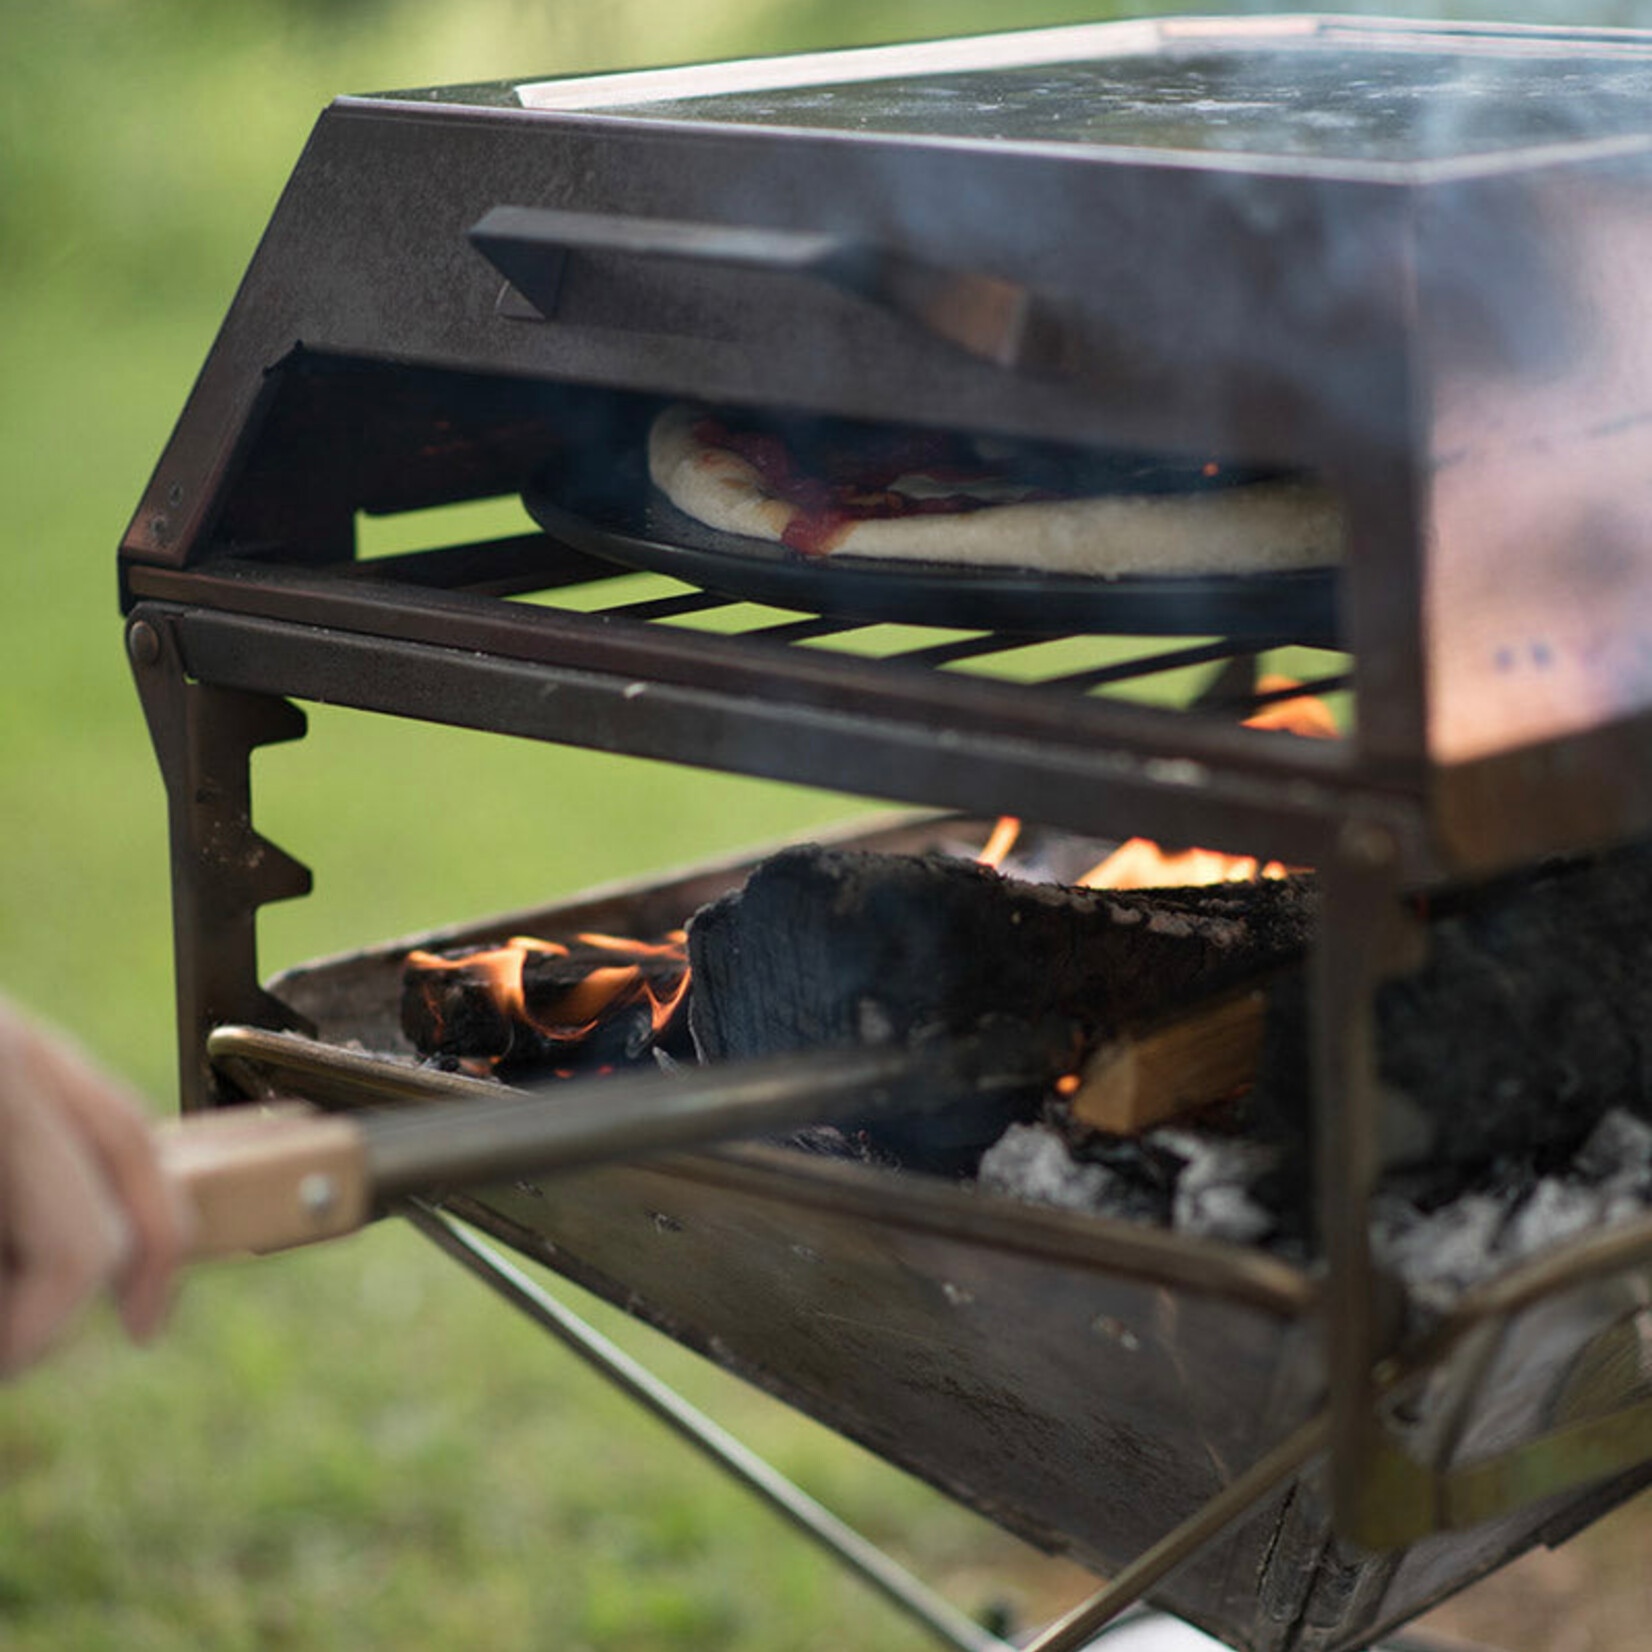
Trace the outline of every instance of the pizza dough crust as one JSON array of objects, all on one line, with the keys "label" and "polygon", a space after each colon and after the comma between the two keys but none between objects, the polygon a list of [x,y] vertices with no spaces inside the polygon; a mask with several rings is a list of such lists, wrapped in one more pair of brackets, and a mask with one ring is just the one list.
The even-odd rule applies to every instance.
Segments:
[{"label": "pizza dough crust", "polygon": [[[1323,567],[1340,561],[1343,529],[1337,497],[1322,486],[1292,480],[1260,482],[1186,493],[1113,494],[988,506],[960,513],[872,519],[851,523],[833,543],[829,556],[976,566],[999,566],[1092,577],[1247,574]],[[759,470],[734,452],[701,444],[692,431],[709,410],[678,403],[658,414],[650,430],[648,453],[650,479],[681,512],[720,532],[779,542],[799,508],[768,493]]]}]

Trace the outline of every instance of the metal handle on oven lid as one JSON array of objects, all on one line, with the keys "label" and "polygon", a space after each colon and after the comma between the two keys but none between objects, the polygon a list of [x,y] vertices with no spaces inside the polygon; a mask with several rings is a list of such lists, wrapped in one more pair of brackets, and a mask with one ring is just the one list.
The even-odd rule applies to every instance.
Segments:
[{"label": "metal handle on oven lid", "polygon": [[812,276],[888,310],[977,357],[1004,368],[1035,369],[1054,365],[1059,343],[1057,329],[1032,291],[1017,283],[981,272],[953,270],[859,238],[832,232],[698,222],[616,214],[501,205],[492,209],[467,232],[470,241],[543,318],[555,314],[566,255],[571,251],[612,253],[652,260],[670,260]]}]

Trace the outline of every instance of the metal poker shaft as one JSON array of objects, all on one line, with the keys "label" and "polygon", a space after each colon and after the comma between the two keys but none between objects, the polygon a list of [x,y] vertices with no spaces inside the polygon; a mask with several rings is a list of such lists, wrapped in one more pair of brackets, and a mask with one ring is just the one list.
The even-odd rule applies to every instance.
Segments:
[{"label": "metal poker shaft", "polygon": [[196,1255],[275,1250],[338,1236],[363,1226],[383,1200],[415,1192],[473,1186],[796,1128],[900,1105],[913,1111],[943,1106],[968,1089],[1026,1080],[1035,1061],[985,1064],[960,1056],[960,1045],[921,1055],[902,1049],[833,1049],[678,1070],[625,1073],[476,1101],[452,1101],[354,1114],[250,1106],[191,1116],[163,1135],[162,1156],[196,1210]]}]

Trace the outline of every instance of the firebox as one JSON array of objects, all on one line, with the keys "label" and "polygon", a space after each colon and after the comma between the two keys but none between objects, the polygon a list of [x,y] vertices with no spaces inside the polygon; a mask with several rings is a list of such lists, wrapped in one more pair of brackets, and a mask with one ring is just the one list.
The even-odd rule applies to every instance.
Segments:
[{"label": "firebox", "polygon": [[[1651,325],[1643,281],[1652,233],[1652,35],[1607,31],[1263,17],[1136,22],[692,68],[341,98],[321,116],[126,535],[120,563],[129,650],[170,800],[181,1079],[187,1108],[276,1091],[330,1106],[476,1092],[479,1080],[363,1056],[407,1051],[397,1013],[404,948],[368,950],[259,983],[257,908],[309,890],[306,869],[252,827],[250,753],[303,734],[306,700],[814,785],[955,813],[870,830],[861,846],[906,854],[981,838],[999,814],[1095,840],[1143,837],[1314,869],[1318,896],[1303,973],[1319,1250],[1300,1266],[1232,1243],[1168,1234],[762,1144],[591,1169],[552,1180],[492,1172],[440,1201],[1038,1542],[1119,1575],[1093,1606],[1035,1643],[1071,1647],[1142,1592],[1249,1652],[1357,1647],[1533,1542],[1562,1535],[1647,1481],[1652,1383],[1642,1352],[1652,1220],[1588,1234],[1471,1290],[1419,1341],[1372,1249],[1368,1214],[1388,1138],[1373,1052],[1379,988],[1427,954],[1426,903],[1652,833]],[[1319,566],[1081,575],[1032,563],[805,555],[691,521],[650,485],[648,432],[678,402],[759,419],[945,431],[1009,449],[1052,445],[1119,463],[1301,479],[1334,499],[1339,530]],[[527,935],[664,935],[747,874],[732,863],[422,940],[427,952]],[[357,516],[520,494],[539,532],[370,560],[354,557]],[[1326,700],[1342,737],[1301,740],[1256,714],[1307,692]],[[425,1203],[414,1220],[467,1258],[472,1244]],[[831,1062],[798,1060],[798,1084],[851,1087]]]}]

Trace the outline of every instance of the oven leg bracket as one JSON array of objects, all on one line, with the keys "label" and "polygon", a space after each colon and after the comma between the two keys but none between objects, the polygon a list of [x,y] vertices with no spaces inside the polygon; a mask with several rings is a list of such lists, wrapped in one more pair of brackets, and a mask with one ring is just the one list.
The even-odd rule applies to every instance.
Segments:
[{"label": "oven leg bracket", "polygon": [[302,711],[279,697],[214,687],[187,677],[172,629],[173,610],[144,604],[133,611],[127,633],[129,657],[168,795],[182,1105],[187,1111],[238,1098],[223,1089],[206,1054],[209,1033],[227,1022],[310,1032],[307,1022],[259,986],[256,944],[256,909],[267,903],[308,893],[312,883],[308,869],[257,833],[251,825],[251,754],[257,747],[301,738],[307,726]]},{"label": "oven leg bracket", "polygon": [[842,1522],[553,1297],[506,1258],[428,1204],[414,1199],[399,1207],[414,1227],[579,1357],[624,1394],[659,1419],[728,1474],[946,1645],[967,1652],[1013,1652],[1010,1646],[929,1589],[868,1540]]}]

